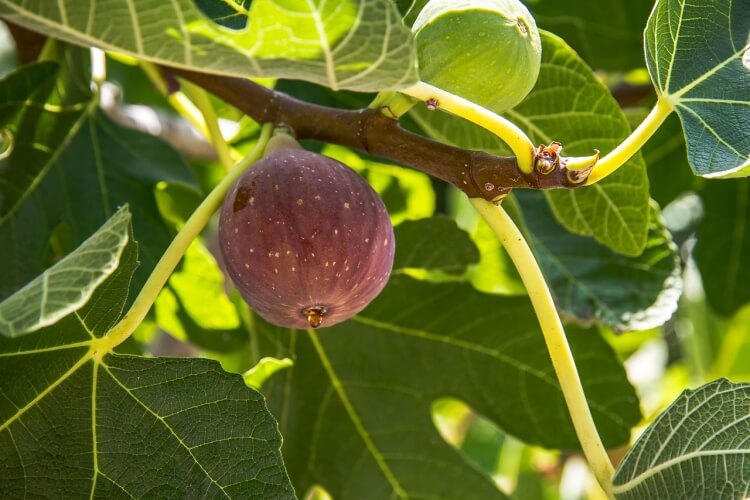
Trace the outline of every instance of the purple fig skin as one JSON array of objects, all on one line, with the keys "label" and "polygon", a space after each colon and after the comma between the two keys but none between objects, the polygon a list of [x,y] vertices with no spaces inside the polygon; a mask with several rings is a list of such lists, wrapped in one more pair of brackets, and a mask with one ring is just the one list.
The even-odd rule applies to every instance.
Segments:
[{"label": "purple fig skin", "polygon": [[391,273],[395,248],[393,228],[383,202],[366,181],[349,167],[328,157],[298,149],[282,149],[273,152],[258,162],[235,183],[224,202],[220,218],[219,231],[220,248],[229,274],[245,300],[264,320],[282,327],[302,329],[319,326],[328,327],[350,318],[366,307],[384,287]]}]

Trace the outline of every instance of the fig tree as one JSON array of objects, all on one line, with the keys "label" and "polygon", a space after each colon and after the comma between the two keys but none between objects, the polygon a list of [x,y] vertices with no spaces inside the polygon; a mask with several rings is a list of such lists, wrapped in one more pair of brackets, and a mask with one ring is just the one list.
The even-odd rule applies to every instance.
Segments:
[{"label": "fig tree", "polygon": [[271,323],[288,328],[303,328],[334,325],[355,315],[377,296],[385,285],[392,269],[395,246],[393,229],[384,203],[364,179],[347,166],[330,158],[300,149],[284,147],[268,154],[237,181],[225,200],[220,217],[219,234],[221,249],[228,272],[243,297],[258,314]]},{"label": "fig tree", "polygon": [[506,111],[521,102],[534,86],[539,73],[541,61],[541,42],[536,22],[524,5],[519,0],[430,0],[416,18],[412,28],[416,38],[420,80],[472,101],[498,113]]}]

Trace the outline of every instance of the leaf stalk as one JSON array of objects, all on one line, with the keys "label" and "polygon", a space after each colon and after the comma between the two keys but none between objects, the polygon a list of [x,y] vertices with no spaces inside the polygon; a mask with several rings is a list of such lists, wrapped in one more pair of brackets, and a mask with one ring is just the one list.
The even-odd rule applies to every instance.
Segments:
[{"label": "leaf stalk", "polygon": [[210,138],[210,133],[206,123],[200,111],[182,91],[171,92],[158,66],[152,63],[145,61],[140,61],[139,64],[144,72],[158,90],[163,94],[170,104],[181,116],[187,120],[205,137]]},{"label": "leaf stalk", "polygon": [[226,142],[219,127],[218,117],[206,91],[199,87],[187,81],[182,81],[180,84],[186,95],[201,113],[206,129],[207,137],[213,145],[216,151],[219,161],[226,171],[229,171],[235,163],[230,146]]},{"label": "leaf stalk", "polygon": [[425,102],[429,106],[442,109],[476,124],[493,133],[507,144],[517,158],[519,171],[530,175],[534,169],[534,162],[536,155],[536,148],[528,136],[515,124],[503,117],[473,102],[431,85],[424,82],[420,82],[412,86],[401,90],[402,93]]},{"label": "leaf stalk", "polygon": [[127,339],[143,320],[190,244],[200,234],[216,211],[222,204],[229,189],[250,165],[262,157],[273,128],[271,124],[266,124],[262,127],[260,136],[254,148],[241,161],[236,164],[222,180],[206,197],[185,223],[164,253],[126,314],[100,341],[96,347],[98,352],[108,352]]},{"label": "leaf stalk", "polygon": [[621,143],[612,151],[596,163],[586,183],[588,185],[598,182],[614,172],[623,165],[642,148],[645,144],[663,123],[673,110],[672,106],[665,97],[660,96],[657,101],[654,107],[647,116],[635,130]]},{"label": "leaf stalk", "polygon": [[614,469],[596,428],[570,348],[560,319],[547,284],[535,258],[523,235],[508,214],[502,207],[478,198],[472,198],[470,202],[491,228],[512,259],[526,288],[535,311],[571,418],[582,449],[598,482],[610,498]]}]

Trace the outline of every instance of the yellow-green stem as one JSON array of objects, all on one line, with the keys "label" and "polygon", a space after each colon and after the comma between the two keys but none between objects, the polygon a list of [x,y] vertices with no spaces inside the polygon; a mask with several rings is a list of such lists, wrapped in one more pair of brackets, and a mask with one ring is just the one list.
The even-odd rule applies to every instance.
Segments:
[{"label": "yellow-green stem", "polygon": [[634,155],[640,150],[666,119],[673,110],[671,105],[666,98],[660,96],[653,109],[635,130],[616,148],[597,162],[586,182],[588,186],[601,180],[611,174],[624,164]]},{"label": "yellow-green stem", "polygon": [[188,219],[171,243],[159,261],[136,298],[130,309],[117,325],[102,338],[97,346],[97,352],[108,352],[128,338],[143,320],[188,247],[204,228],[214,213],[221,205],[229,189],[248,167],[262,156],[273,128],[271,124],[265,124],[261,130],[261,134],[255,147],[242,161],[238,162],[222,180],[208,195]]},{"label": "yellow-green stem", "polygon": [[533,171],[536,152],[536,148],[527,135],[513,123],[499,115],[470,101],[423,82],[419,82],[413,86],[399,91],[404,94],[425,102],[432,102],[437,107],[474,123],[488,130],[500,138],[510,147],[517,159],[519,169],[523,172],[528,174]]},{"label": "yellow-green stem", "polygon": [[189,99],[193,102],[200,112],[207,129],[209,139],[215,148],[221,164],[228,171],[234,164],[230,147],[224,139],[219,126],[218,117],[206,91],[199,87],[185,80],[181,80],[180,85]]},{"label": "yellow-green stem", "polygon": [[170,93],[162,75],[158,68],[152,63],[144,61],[140,61],[140,66],[159,92],[163,94],[170,104],[181,116],[187,120],[205,137],[210,138],[210,133],[200,111],[188,98],[185,94],[180,91]]},{"label": "yellow-green stem", "polygon": [[512,259],[526,288],[535,311],[577,435],[583,451],[597,480],[607,494],[611,497],[612,478],[614,470],[594,423],[565,333],[548,287],[534,256],[523,235],[509,216],[501,207],[479,198],[473,198],[470,202],[492,229]]},{"label": "yellow-green stem", "polygon": [[419,100],[396,91],[384,91],[377,94],[373,101],[369,104],[368,108],[373,109],[381,109],[381,113],[391,118],[398,119],[409,111]]}]

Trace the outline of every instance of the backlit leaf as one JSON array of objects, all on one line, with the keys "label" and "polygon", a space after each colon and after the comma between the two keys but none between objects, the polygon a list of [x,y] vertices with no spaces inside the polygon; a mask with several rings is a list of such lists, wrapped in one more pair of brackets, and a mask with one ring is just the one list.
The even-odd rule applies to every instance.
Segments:
[{"label": "backlit leaf", "polygon": [[696,2],[685,0],[658,0],[650,17],[645,32],[646,59],[650,75],[658,93],[672,105],[681,119],[687,143],[688,159],[695,174],[707,177],[736,177],[750,175],[750,136],[747,132],[750,125],[750,9],[750,0],[707,0]]},{"label": "backlit leaf", "polygon": [[75,43],[121,52],[158,63],[209,72],[239,76],[305,79],[337,89],[344,88],[365,91],[373,91],[410,85],[416,81],[415,53],[411,33],[402,23],[396,7],[390,0],[339,0],[335,2],[294,0],[254,0],[247,11],[244,3],[201,0],[177,0],[166,2],[158,0],[99,0],[92,4],[71,0],[48,1],[0,0],[0,15],[20,25]]},{"label": "backlit leaf", "polygon": [[694,390],[685,391],[647,429],[624,458],[614,477],[614,493],[618,499],[667,498],[711,498],[744,499],[750,491],[750,466],[748,460],[750,453],[750,384],[734,384],[722,378]]}]

